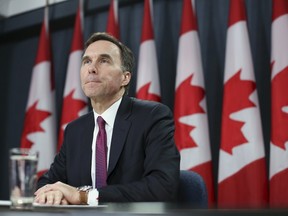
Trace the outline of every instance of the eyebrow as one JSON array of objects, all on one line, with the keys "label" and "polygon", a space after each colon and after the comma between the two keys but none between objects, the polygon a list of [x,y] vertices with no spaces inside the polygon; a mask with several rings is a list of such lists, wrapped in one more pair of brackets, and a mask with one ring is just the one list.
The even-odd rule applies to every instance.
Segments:
[{"label": "eyebrow", "polygon": [[85,60],[89,59],[91,57],[87,56],[83,56],[82,58],[82,62]]},{"label": "eyebrow", "polygon": [[[104,58],[102,57],[107,58],[108,58],[112,60],[112,59],[111,55],[107,54],[103,53],[105,54],[100,54],[98,58]],[[86,55],[87,56],[83,56],[82,58],[82,62],[85,60],[90,59],[90,57]]]},{"label": "eyebrow", "polygon": [[108,58],[112,60],[112,59],[111,55],[107,54],[103,53],[105,54],[99,54],[101,55],[98,57],[104,58],[102,57],[107,58]]}]

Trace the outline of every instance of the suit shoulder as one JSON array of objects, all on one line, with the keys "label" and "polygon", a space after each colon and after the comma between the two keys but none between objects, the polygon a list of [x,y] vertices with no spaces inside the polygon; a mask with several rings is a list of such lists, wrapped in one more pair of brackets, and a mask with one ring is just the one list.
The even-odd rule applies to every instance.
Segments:
[{"label": "suit shoulder", "polygon": [[83,125],[83,122],[88,122],[92,120],[94,120],[94,118],[93,111],[92,111],[88,112],[89,113],[83,115],[72,121],[67,125],[67,127],[70,126],[75,126],[81,124],[79,125]]},{"label": "suit shoulder", "polygon": [[160,110],[168,112],[171,112],[171,109],[166,105],[162,103],[153,101],[144,100],[135,98],[131,98],[131,99],[133,102],[133,107],[138,110],[145,110],[149,112],[153,111],[154,110]]}]

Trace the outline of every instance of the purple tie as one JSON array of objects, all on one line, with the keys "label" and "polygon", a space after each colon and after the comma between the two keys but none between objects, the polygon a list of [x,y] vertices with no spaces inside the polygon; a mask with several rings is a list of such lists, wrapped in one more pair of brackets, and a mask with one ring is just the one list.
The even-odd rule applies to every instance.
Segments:
[{"label": "purple tie", "polygon": [[107,140],[105,126],[105,120],[100,116],[98,116],[97,121],[99,127],[99,131],[97,135],[96,146],[96,188],[100,188],[104,186],[106,186],[107,172]]}]

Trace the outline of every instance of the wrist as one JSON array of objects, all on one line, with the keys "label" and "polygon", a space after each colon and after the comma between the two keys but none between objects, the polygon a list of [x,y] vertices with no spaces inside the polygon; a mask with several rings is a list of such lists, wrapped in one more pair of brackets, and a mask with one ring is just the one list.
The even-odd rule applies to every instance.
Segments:
[{"label": "wrist", "polygon": [[88,195],[89,191],[93,188],[90,186],[82,186],[77,188],[79,195],[79,200],[80,204],[85,205],[89,204],[88,203]]},{"label": "wrist", "polygon": [[88,203],[88,191],[79,191],[79,198],[80,204],[85,205],[89,204]]}]

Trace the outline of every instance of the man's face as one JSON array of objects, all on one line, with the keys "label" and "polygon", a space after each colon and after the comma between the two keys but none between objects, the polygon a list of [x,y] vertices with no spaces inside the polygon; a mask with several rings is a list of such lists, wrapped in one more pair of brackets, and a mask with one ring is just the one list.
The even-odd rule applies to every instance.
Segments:
[{"label": "man's face", "polygon": [[89,45],[86,50],[84,54],[82,59],[81,70],[81,82],[82,88],[86,96],[97,102],[112,100],[118,97],[123,95],[125,91],[124,86],[128,84],[130,80],[131,76],[130,72],[123,72],[121,67],[120,50],[116,45],[111,42],[103,40],[99,40]]}]

